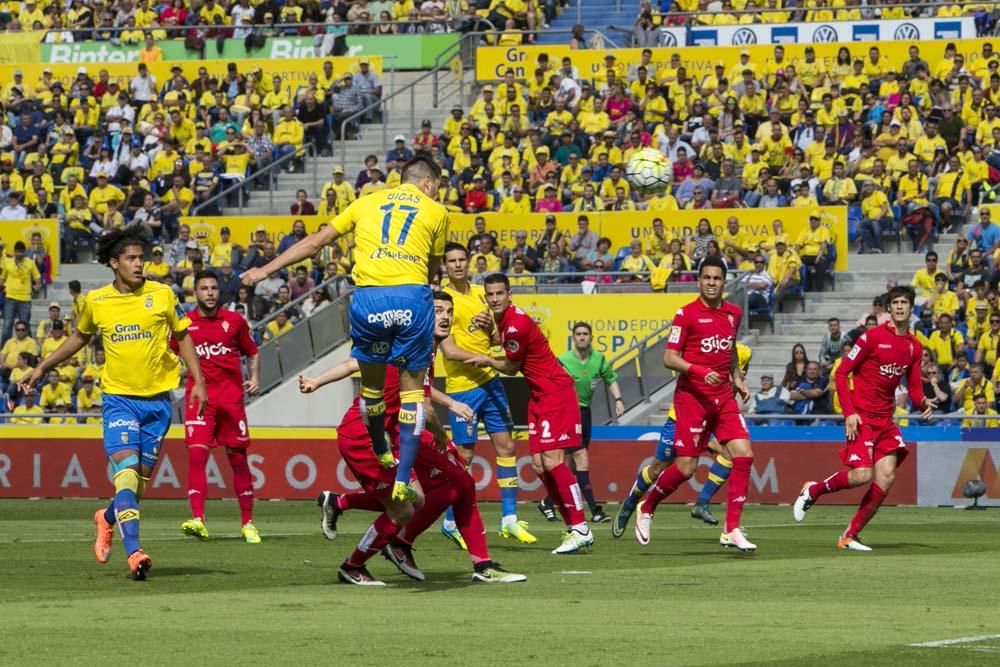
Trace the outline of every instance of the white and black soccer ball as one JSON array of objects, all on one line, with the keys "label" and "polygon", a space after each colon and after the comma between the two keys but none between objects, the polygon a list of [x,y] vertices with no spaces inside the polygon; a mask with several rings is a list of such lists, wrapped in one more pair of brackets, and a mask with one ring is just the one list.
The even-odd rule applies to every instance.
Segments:
[{"label": "white and black soccer ball", "polygon": [[669,158],[657,149],[647,147],[635,152],[630,158],[625,170],[625,176],[634,190],[643,193],[658,193],[663,191],[671,185],[673,177],[673,166]]},{"label": "white and black soccer ball", "polygon": [[961,490],[964,496],[971,499],[978,498],[985,494],[986,490],[986,485],[981,479],[972,479],[963,483]]}]

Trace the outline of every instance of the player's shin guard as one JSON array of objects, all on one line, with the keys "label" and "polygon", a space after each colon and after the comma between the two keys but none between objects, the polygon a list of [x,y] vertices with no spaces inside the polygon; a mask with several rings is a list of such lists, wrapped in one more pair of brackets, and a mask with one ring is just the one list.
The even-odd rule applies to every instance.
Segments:
[{"label": "player's shin guard", "polygon": [[630,490],[628,497],[624,500],[623,504],[628,511],[632,511],[651,486],[655,480],[652,477],[650,472],[651,468],[648,464],[640,470],[635,481]]},{"label": "player's shin guard", "polygon": [[701,490],[696,500],[696,505],[702,505],[706,506],[710,503],[712,498],[729,477],[732,469],[732,462],[726,457],[719,455],[711,467],[708,474],[708,478]]},{"label": "player's shin guard", "polygon": [[139,523],[140,515],[137,494],[139,483],[139,477],[137,472],[130,468],[125,468],[114,475],[114,483],[116,490],[114,505],[116,518],[126,555],[130,555],[140,549],[139,538]]},{"label": "player's shin guard", "polygon": [[389,446],[385,437],[385,422],[384,417],[386,409],[382,390],[361,386],[360,391],[360,398],[359,405],[362,418],[376,454],[381,457],[389,451]]},{"label": "player's shin guard", "polygon": [[877,483],[872,482],[864,496],[855,515],[852,519],[845,535],[854,537],[858,536],[865,526],[877,512],[887,494]]},{"label": "player's shin guard", "polygon": [[253,521],[254,490],[252,478],[245,449],[231,449],[226,452],[233,474],[233,483],[241,514],[241,525]]},{"label": "player's shin guard", "polygon": [[353,510],[364,510],[381,512],[384,508],[380,500],[364,491],[341,494],[337,500],[337,508],[342,511]]},{"label": "player's shin guard", "polygon": [[832,493],[849,488],[850,484],[849,471],[843,470],[831,475],[822,481],[814,483],[809,487],[808,492],[809,496],[814,499],[828,493]]},{"label": "player's shin guard", "polygon": [[394,537],[398,534],[401,528],[386,515],[382,513],[368,528],[358,545],[345,562],[349,566],[357,568],[362,566]]},{"label": "player's shin guard", "polygon": [[399,414],[399,460],[396,473],[396,482],[410,483],[413,466],[416,460],[420,442],[420,437],[424,427],[423,400],[424,396],[422,390],[401,392],[400,397],[401,402]]},{"label": "player's shin guard", "polygon": [[575,473],[577,484],[585,501],[592,512],[596,511],[597,505],[595,500],[591,483],[589,471],[583,471],[577,470]]},{"label": "player's shin guard", "polygon": [[749,487],[750,475],[753,456],[749,457],[732,457],[732,471],[729,481],[725,528],[725,532],[728,533],[739,527],[741,517]]},{"label": "player's shin guard", "polygon": [[547,476],[552,482],[552,488],[548,488],[549,495],[552,499],[561,509],[562,514],[567,526],[572,527],[586,523],[583,511],[583,502],[579,487],[573,474],[565,463],[561,463],[547,471]]},{"label": "player's shin guard", "polygon": [[188,476],[188,499],[193,518],[204,519],[205,511],[205,498],[207,491],[207,479],[206,468],[210,455],[209,447],[201,445],[188,446],[188,459],[189,463]]},{"label": "player's shin guard", "polygon": [[497,483],[500,490],[502,523],[516,520],[517,511],[518,479],[515,456],[503,457],[497,456],[496,461],[496,469]]},{"label": "player's shin guard", "polygon": [[671,494],[683,483],[690,477],[684,473],[675,465],[672,464],[662,471],[650,489],[644,500],[639,504],[638,508],[641,513],[653,514],[656,508],[660,502]]}]

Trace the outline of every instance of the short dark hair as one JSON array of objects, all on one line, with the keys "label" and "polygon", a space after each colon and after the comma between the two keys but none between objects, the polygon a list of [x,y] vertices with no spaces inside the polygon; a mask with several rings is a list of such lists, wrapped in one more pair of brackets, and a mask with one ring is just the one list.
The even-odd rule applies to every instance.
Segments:
[{"label": "short dark hair", "polygon": [[68,284],[68,288],[71,293],[82,293],[82,286],[79,280],[71,280]]},{"label": "short dark hair", "polygon": [[592,328],[590,324],[586,322],[582,321],[578,321],[573,324],[572,331],[575,335],[576,330],[581,327],[587,329],[588,334],[592,334]]},{"label": "short dark hair", "polygon": [[899,285],[889,290],[886,295],[885,300],[887,304],[891,304],[896,298],[903,297],[907,299],[911,307],[915,304],[915,292],[911,287],[903,285]]},{"label": "short dark hair", "polygon": [[201,280],[208,279],[214,280],[218,283],[218,277],[214,270],[207,269],[199,271],[195,274],[193,283],[196,289]]},{"label": "short dark hair", "polygon": [[437,290],[432,293],[433,300],[438,301],[438,300],[453,303],[454,301],[452,296],[448,292]]},{"label": "short dark hair", "polygon": [[723,279],[725,279],[727,275],[727,267],[724,261],[720,257],[710,256],[705,256],[702,260],[698,268],[698,275],[700,279],[705,267],[716,267],[721,269]]},{"label": "short dark hair", "polygon": [[828,323],[835,322],[839,323],[840,322],[839,318],[835,317],[832,317],[828,319]]},{"label": "short dark hair", "polygon": [[17,251],[26,251],[26,246],[24,242],[20,240],[18,240],[14,245],[14,250]]},{"label": "short dark hair", "polygon": [[440,178],[441,174],[441,169],[431,158],[421,155],[417,155],[408,161],[403,167],[401,173],[401,182],[404,183],[423,178]]},{"label": "short dark hair", "polygon": [[930,251],[925,254],[925,261],[930,259],[934,259],[936,262],[938,259],[938,255],[935,251]]},{"label": "short dark hair", "polygon": [[465,253],[467,259],[469,255],[468,249],[460,243],[450,241],[446,243],[444,251],[445,257],[449,252],[459,250]]},{"label": "short dark hair", "polygon": [[110,267],[110,260],[119,258],[126,248],[136,246],[145,249],[145,242],[138,227],[127,228],[123,227],[107,233],[98,240],[96,254],[99,263]]},{"label": "short dark hair", "polygon": [[503,284],[509,292],[510,288],[510,285],[508,277],[502,273],[494,273],[487,276],[484,281],[484,285],[497,284]]}]

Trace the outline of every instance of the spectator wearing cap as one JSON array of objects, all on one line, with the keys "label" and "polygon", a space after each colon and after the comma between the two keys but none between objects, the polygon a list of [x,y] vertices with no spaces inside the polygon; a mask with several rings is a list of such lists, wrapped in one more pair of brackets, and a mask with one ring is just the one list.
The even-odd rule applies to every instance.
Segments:
[{"label": "spectator wearing cap", "polygon": [[356,196],[354,188],[348,183],[344,177],[344,171],[343,167],[338,165],[333,168],[332,173],[332,181],[325,183],[321,191],[321,198],[327,200],[327,193],[332,190],[335,194],[336,198],[336,213],[342,212],[349,204],[355,200]]},{"label": "spectator wearing cap", "polygon": [[[335,92],[330,101],[330,113],[328,117],[334,139],[342,139],[342,131],[346,130],[348,134],[356,133],[358,119],[351,117],[364,108],[364,100],[360,90],[355,84],[353,75],[348,72],[342,78],[339,87],[335,87]],[[344,122],[351,119],[345,128]]]},{"label": "spectator wearing cap", "polygon": [[862,182],[862,196],[861,203],[862,219],[858,226],[861,237],[861,253],[868,251],[878,254],[882,252],[882,243],[883,225],[891,226],[895,222],[886,195],[880,190],[876,189],[874,181],[869,179]]},{"label": "spectator wearing cap", "polygon": [[[275,159],[281,159],[294,154],[302,148],[304,137],[304,128],[301,122],[295,117],[293,109],[290,105],[283,108],[281,120],[275,128],[273,136],[273,142],[275,149]],[[287,168],[289,173],[294,172],[293,160],[289,160]]]},{"label": "spectator wearing cap", "polygon": [[813,268],[813,272],[807,272],[806,281],[806,289],[824,290],[826,277],[830,267],[830,247],[832,243],[832,238],[829,228],[822,224],[820,210],[812,210],[809,215],[809,227],[801,232],[796,240],[794,248],[803,265]]},{"label": "spectator wearing cap", "polygon": [[148,260],[143,263],[143,276],[147,279],[153,280],[157,282],[163,282],[166,277],[170,274],[170,265],[164,261],[164,252],[161,246],[157,245],[152,248],[152,259]]},{"label": "spectator wearing cap", "polygon": [[793,287],[799,284],[799,268],[801,261],[793,250],[788,248],[787,240],[782,234],[774,239],[774,250],[768,263],[768,272],[775,286],[774,297],[774,303],[780,305],[782,298],[789,287]]},{"label": "spectator wearing cap", "polygon": [[422,120],[419,133],[413,138],[412,147],[415,152],[430,152],[434,148],[439,146],[440,141],[437,135],[433,134],[433,126],[430,120]]},{"label": "spectator wearing cap", "polygon": [[[363,57],[359,63],[359,71],[354,80],[354,84],[361,96],[363,105],[365,109],[377,103],[381,99],[383,91],[381,82],[377,74],[371,70],[369,60]],[[374,118],[374,113],[375,109],[370,109],[365,116],[365,122],[372,122]]]},{"label": "spectator wearing cap", "polygon": [[53,301],[49,304],[48,313],[48,318],[41,321],[38,325],[35,336],[36,340],[41,341],[47,338],[55,322],[62,322],[61,308],[58,302]]},{"label": "spectator wearing cap", "polygon": [[394,162],[404,164],[413,158],[414,154],[412,150],[406,146],[406,137],[402,134],[394,136],[394,147],[388,151],[386,158],[386,164]]},{"label": "spectator wearing cap", "polygon": [[65,327],[65,323],[61,318],[50,323],[47,334],[43,337],[37,337],[41,344],[41,357],[45,358],[49,356],[64,343],[66,334]]},{"label": "spectator wearing cap", "polygon": [[[791,392],[786,388],[775,384],[773,375],[765,372],[761,377],[761,387],[759,391],[752,394],[749,413],[756,415],[775,415],[786,414],[792,402]],[[755,420],[756,423],[767,424],[767,420]]]}]

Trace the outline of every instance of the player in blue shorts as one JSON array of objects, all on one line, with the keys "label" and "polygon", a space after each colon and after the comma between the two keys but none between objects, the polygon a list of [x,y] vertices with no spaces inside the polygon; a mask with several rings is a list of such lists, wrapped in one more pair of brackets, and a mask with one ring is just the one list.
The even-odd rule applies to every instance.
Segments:
[{"label": "player in blue shorts", "polygon": [[[675,413],[672,405],[660,433],[653,461],[641,469],[628,495],[621,504],[612,524],[611,531],[613,537],[620,538],[624,533],[630,518],[639,502],[661,473],[674,460],[674,445]],[[710,525],[716,525],[720,522],[711,513],[709,507],[712,498],[728,478],[733,464],[725,455],[718,442],[711,435],[708,449],[717,456],[709,471],[708,477],[701,490],[691,511],[692,518],[699,519]],[[745,377],[752,355],[751,349],[745,344],[737,343],[737,351],[740,370]]]},{"label": "player in blue shorts", "polygon": [[[451,242],[446,245],[444,265],[448,280],[443,290],[453,299],[454,313],[450,336],[440,343],[446,377],[445,390],[449,397],[470,407],[474,412],[473,420],[463,420],[454,412],[449,412],[452,439],[468,466],[478,439],[478,425],[483,424],[496,452],[496,480],[500,489],[501,505],[501,520],[498,532],[503,538],[513,538],[525,544],[532,544],[537,540],[527,529],[527,523],[517,518],[517,503],[519,480],[509,407],[502,382],[494,369],[476,367],[466,362],[480,354],[490,354],[494,320],[486,306],[484,287],[470,283],[468,272],[468,251],[462,244]],[[442,533],[464,549],[464,545],[449,507],[442,525]]]},{"label": "player in blue shorts", "polygon": [[399,457],[392,497],[396,501],[413,501],[417,494],[409,484],[424,425],[423,404],[423,383],[432,358],[434,315],[430,282],[438,273],[447,235],[447,210],[436,200],[441,170],[429,157],[417,156],[403,166],[399,187],[380,190],[354,201],[327,226],[300,241],[263,267],[246,271],[241,277],[244,285],[252,285],[283,268],[311,257],[341,236],[354,232],[355,247],[352,277],[358,289],[352,295],[350,311],[352,356],[358,360],[361,374],[361,404],[365,425],[381,464],[388,469],[397,464],[385,438],[383,393],[387,363],[400,368],[401,395]]},{"label": "player in blue shorts", "polygon": [[156,465],[162,442],[170,425],[172,409],[169,392],[179,385],[179,364],[169,345],[171,333],[175,337],[193,383],[190,399],[200,415],[204,409],[207,394],[197,355],[187,330],[190,323],[169,287],[143,278],[144,243],[135,230],[119,228],[98,240],[97,259],[114,271],[113,283],[87,293],[77,324],[77,330],[19,384],[27,392],[49,371],[77,353],[100,331],[106,362],[102,372],[104,447],[112,467],[115,495],[109,507],[96,511],[94,518],[97,528],[95,555],[99,562],[106,563],[110,557],[113,527],[117,523],[127,555],[128,566],[134,579],[144,580],[153,562],[139,544],[139,501]]}]

